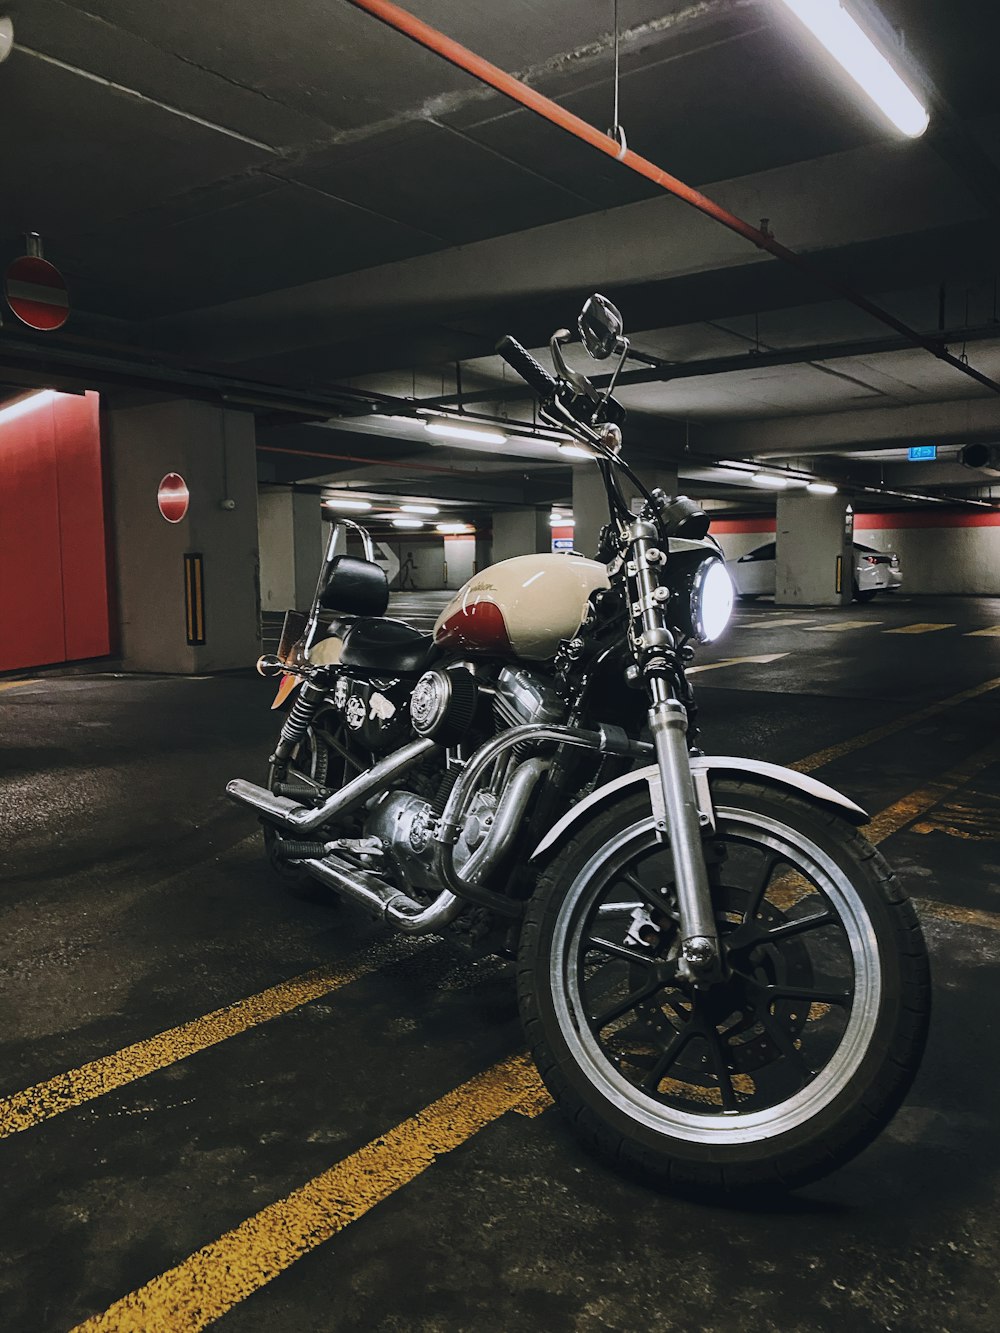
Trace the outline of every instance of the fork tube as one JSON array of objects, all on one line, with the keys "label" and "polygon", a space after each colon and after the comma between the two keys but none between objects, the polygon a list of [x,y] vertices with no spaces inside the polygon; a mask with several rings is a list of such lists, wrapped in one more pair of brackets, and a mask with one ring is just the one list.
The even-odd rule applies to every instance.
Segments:
[{"label": "fork tube", "polygon": [[661,585],[657,571],[670,557],[656,545],[657,531],[654,525],[637,518],[630,528],[631,581],[638,597],[633,599],[633,616],[642,625],[637,646],[652,700],[648,715],[659,770],[676,887],[681,946],[681,970],[692,982],[706,981],[719,970],[719,944],[703,851],[700,817],[688,753],[686,708],[671,692],[669,667],[674,651],[674,639],[666,620],[667,589]]}]

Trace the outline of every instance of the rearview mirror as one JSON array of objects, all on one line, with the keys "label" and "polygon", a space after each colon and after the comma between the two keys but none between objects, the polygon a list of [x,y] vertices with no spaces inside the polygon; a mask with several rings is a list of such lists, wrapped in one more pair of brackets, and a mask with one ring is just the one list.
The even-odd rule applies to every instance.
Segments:
[{"label": "rearview mirror", "polygon": [[623,332],[623,322],[621,314],[614,305],[599,293],[595,293],[587,299],[579,316],[578,327],[582,339],[589,353],[594,359],[603,360],[611,356],[618,346]]}]

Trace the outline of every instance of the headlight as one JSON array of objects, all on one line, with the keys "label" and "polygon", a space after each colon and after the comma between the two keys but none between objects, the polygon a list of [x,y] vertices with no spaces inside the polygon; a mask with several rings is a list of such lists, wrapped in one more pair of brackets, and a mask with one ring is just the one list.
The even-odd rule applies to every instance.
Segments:
[{"label": "headlight", "polygon": [[686,635],[706,643],[718,639],[731,618],[734,600],[733,584],[724,562],[718,556],[694,551],[689,551],[670,558],[668,581],[671,589],[670,616],[672,623]]}]

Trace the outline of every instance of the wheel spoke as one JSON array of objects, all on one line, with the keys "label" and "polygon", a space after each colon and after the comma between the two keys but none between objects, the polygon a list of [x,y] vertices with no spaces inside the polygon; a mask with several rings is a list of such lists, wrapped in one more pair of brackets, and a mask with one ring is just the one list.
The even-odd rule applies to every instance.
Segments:
[{"label": "wheel spoke", "polygon": [[752,921],[756,915],[762,903],[776,867],[783,858],[777,852],[771,852],[765,856],[758,879],[751,889],[749,902],[743,917],[744,923]]},{"label": "wheel spoke", "polygon": [[807,917],[789,921],[771,930],[763,932],[759,943],[766,943],[793,937],[809,931],[817,929],[837,920],[829,910],[825,910]]},{"label": "wheel spoke", "polygon": [[585,943],[589,947],[597,949],[614,957],[626,960],[631,963],[639,964],[647,968],[653,966],[656,960],[648,955],[641,954],[622,945],[594,936],[588,936]]},{"label": "wheel spoke", "polygon": [[675,1035],[660,1058],[649,1073],[643,1078],[638,1086],[644,1091],[655,1094],[661,1081],[698,1031],[689,1023]]},{"label": "wheel spoke", "polygon": [[756,1015],[761,1024],[780,1052],[796,1070],[801,1077],[802,1085],[810,1079],[813,1073],[799,1049],[795,1044],[789,1033],[771,1013],[766,1004],[759,1007]]},{"label": "wheel spoke", "polygon": [[633,872],[627,871],[620,878],[639,894],[645,901],[648,906],[662,913],[665,912],[668,902],[667,898],[657,890],[652,889],[642,883]]},{"label": "wheel spoke", "polygon": [[634,1008],[644,1000],[652,996],[663,984],[657,976],[647,982],[641,987],[629,993],[624,999],[616,1001],[605,1009],[594,1015],[588,1015],[588,1022],[595,1032],[599,1032],[607,1025]]},{"label": "wheel spoke", "polygon": [[736,1111],[737,1101],[729,1068],[727,1063],[725,1044],[715,1025],[708,1024],[704,1035],[710,1050],[712,1060],[719,1083],[723,1109],[727,1111]]},{"label": "wheel spoke", "polygon": [[769,985],[763,989],[765,1001],[768,1002],[779,999],[800,999],[811,1003],[833,1005],[845,1007],[851,1003],[854,994],[849,990],[823,989],[801,985]]}]

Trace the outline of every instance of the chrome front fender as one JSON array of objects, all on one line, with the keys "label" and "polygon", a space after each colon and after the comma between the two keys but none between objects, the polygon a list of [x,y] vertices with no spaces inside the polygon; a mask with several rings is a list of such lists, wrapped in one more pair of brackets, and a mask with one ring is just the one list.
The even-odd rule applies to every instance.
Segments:
[{"label": "chrome front fender", "polygon": [[[829,786],[805,774],[780,766],[751,759],[735,757],[703,756],[691,760],[696,792],[700,795],[705,781],[717,777],[755,777],[765,784],[796,793],[832,810],[856,825],[867,823],[870,816],[859,806]],[[596,811],[639,784],[646,784],[650,793],[652,809],[659,822],[663,805],[657,765],[650,765],[607,783],[570,809],[544,836],[531,854],[534,859],[550,851]]]}]

